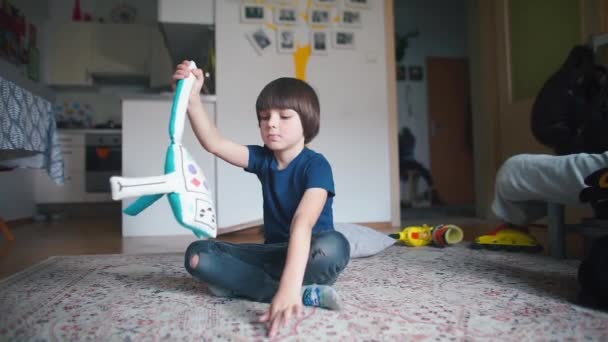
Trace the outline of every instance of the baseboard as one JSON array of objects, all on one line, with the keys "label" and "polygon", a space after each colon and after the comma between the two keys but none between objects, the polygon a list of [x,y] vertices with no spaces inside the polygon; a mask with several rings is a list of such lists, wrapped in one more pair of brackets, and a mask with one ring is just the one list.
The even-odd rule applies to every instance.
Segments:
[{"label": "baseboard", "polygon": [[[245,234],[260,234],[262,231],[263,220],[258,220],[224,228],[219,229],[218,235],[221,235],[239,232]],[[377,230],[391,230],[394,228],[390,221],[383,221],[381,222],[371,222],[355,223],[357,224],[371,228]]]},{"label": "baseboard", "polygon": [[218,235],[222,235],[244,230],[255,229],[261,230],[261,228],[263,224],[263,220],[253,220],[255,221],[251,221],[236,225],[220,228],[218,230]]},{"label": "baseboard", "polygon": [[389,221],[383,221],[381,222],[371,222],[355,223],[357,224],[378,230],[386,230],[394,228],[391,222]]}]

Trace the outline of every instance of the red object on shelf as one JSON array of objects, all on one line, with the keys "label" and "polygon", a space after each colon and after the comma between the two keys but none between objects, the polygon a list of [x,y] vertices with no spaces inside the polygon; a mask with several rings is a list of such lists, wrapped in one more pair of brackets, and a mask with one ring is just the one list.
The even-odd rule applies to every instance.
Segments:
[{"label": "red object on shelf", "polygon": [[81,21],[82,19],[82,13],[80,4],[80,0],[75,0],[75,2],[72,15],[72,20],[75,21]]}]

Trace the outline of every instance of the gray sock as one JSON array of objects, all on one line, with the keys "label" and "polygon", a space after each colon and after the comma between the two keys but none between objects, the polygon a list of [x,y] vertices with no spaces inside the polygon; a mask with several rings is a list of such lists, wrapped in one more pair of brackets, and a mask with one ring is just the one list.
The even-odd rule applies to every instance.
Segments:
[{"label": "gray sock", "polygon": [[207,285],[211,293],[215,296],[219,297],[232,298],[237,297],[235,293],[234,292],[218,286],[212,285],[207,283]]},{"label": "gray sock", "polygon": [[340,309],[338,293],[331,286],[325,285],[321,285],[311,284],[313,285],[302,286],[302,301],[305,306],[311,306],[320,307],[332,310],[338,310]]}]

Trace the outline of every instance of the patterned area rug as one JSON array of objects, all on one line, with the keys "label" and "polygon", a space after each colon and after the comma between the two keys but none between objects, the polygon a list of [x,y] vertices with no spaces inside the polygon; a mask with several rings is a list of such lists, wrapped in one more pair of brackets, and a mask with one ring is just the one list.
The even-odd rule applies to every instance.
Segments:
[{"label": "patterned area rug", "polygon": [[[343,309],[337,312],[307,308],[304,317],[282,330],[277,340],[346,341],[506,340],[521,341],[608,340],[608,314],[582,308],[571,303],[577,295],[576,262],[561,262],[540,256],[471,250],[461,246],[439,249],[431,247],[413,248],[395,246],[374,257],[353,260],[335,285],[342,298]],[[213,340],[252,341],[265,339],[265,326],[252,323],[266,305],[245,300],[213,297],[204,284],[191,278],[183,268],[183,256],[175,254],[159,255],[114,255],[54,257],[0,282],[0,340],[46,340],[50,341],[85,340],[121,341],[130,340]]]}]

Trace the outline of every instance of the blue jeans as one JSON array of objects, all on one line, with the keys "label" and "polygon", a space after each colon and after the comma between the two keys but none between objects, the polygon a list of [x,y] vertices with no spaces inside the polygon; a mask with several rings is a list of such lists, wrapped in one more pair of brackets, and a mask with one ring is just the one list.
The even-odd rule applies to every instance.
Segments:
[{"label": "blue jeans", "polygon": [[[262,244],[255,244],[251,243],[241,244],[222,242],[215,240],[200,240],[192,243],[188,248],[185,254],[185,267],[191,275],[213,286],[222,288],[240,296],[256,301],[269,303],[277,292],[280,280],[286,260],[288,243]],[[309,257],[303,280],[303,285],[318,284],[330,285],[335,282],[340,272],[344,270],[350,260],[350,245],[344,236],[336,231],[326,231],[312,235]],[[193,269],[190,264],[190,260],[195,255],[199,255],[198,265]]]}]

